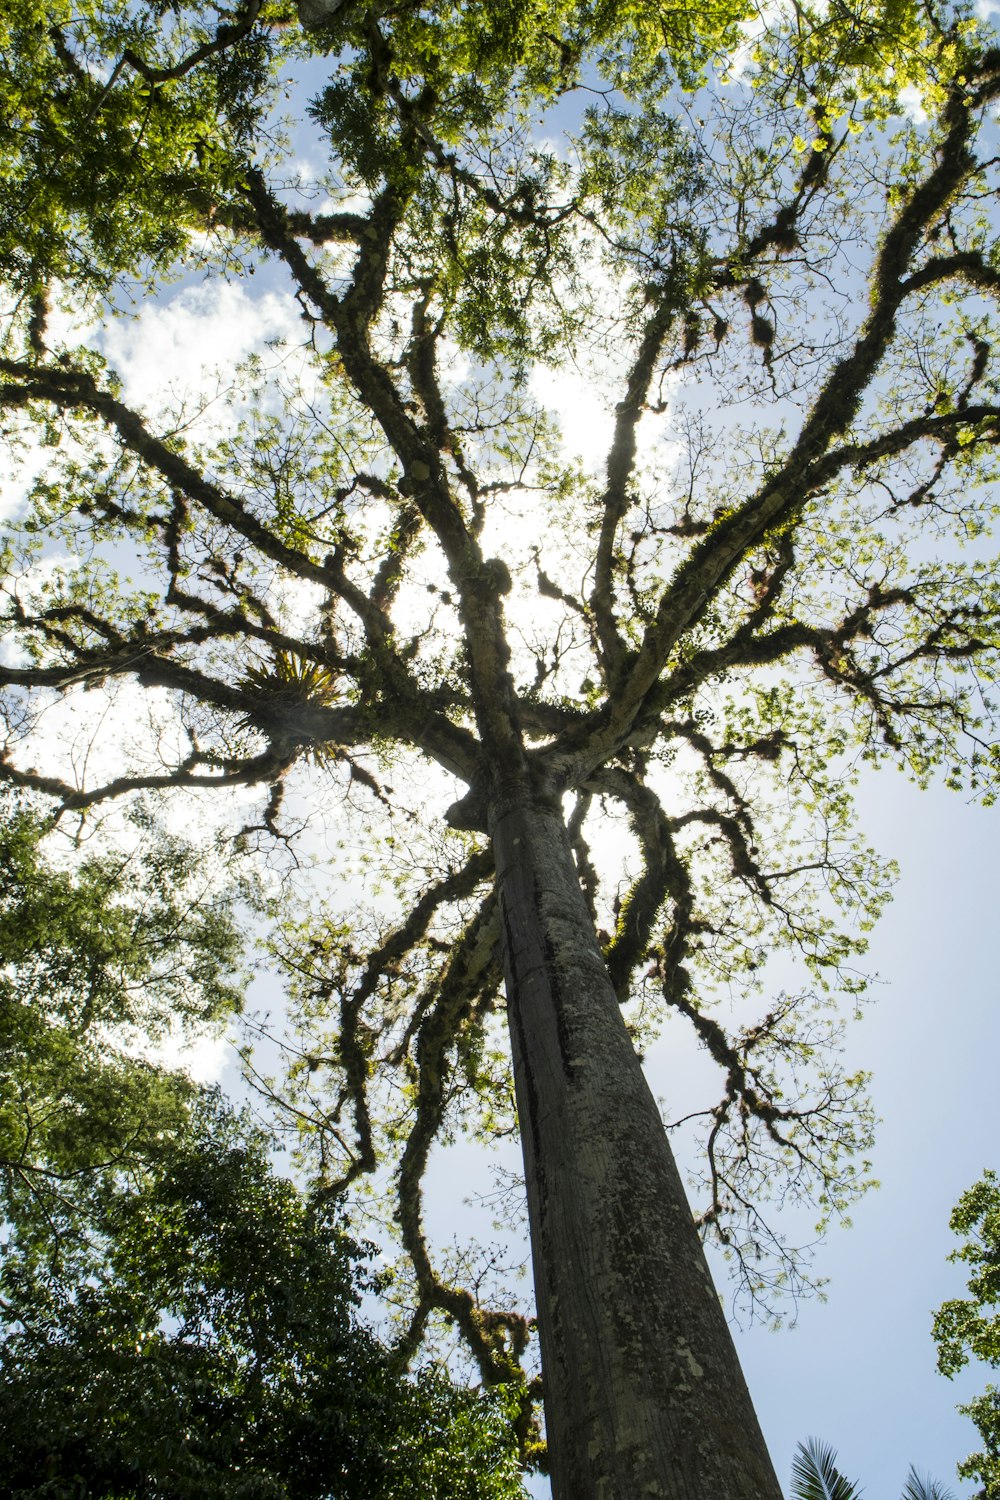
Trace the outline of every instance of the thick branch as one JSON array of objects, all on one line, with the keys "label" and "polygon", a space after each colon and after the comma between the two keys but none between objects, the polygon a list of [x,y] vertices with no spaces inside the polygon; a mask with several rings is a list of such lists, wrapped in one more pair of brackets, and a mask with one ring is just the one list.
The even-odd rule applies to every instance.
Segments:
[{"label": "thick branch", "polygon": [[[488,849],[473,854],[464,866],[435,882],[415,903],[406,919],[369,953],[361,977],[355,985],[343,989],[340,996],[340,1026],[337,1047],[345,1079],[345,1089],[354,1114],[357,1154],[343,1175],[323,1190],[337,1196],[361,1173],[373,1171],[377,1165],[367,1094],[367,1084],[371,1068],[370,1049],[360,1034],[359,1023],[363,1009],[388,971],[426,938],[431,923],[442,907],[472,895],[478,885],[488,878],[492,869],[492,854]],[[332,986],[322,985],[317,988],[317,997],[330,994]],[[418,1025],[419,1010],[412,1025]]]},{"label": "thick branch", "polygon": [[595,561],[595,578],[590,602],[607,671],[612,678],[617,674],[625,650],[615,616],[614,580],[617,530],[630,503],[629,487],[634,467],[637,443],[637,429],[643,413],[658,359],[677,315],[678,307],[665,289],[658,290],[659,301],[648,319],[628,379],[626,393],[617,408],[613,441],[607,462],[607,481],[604,493],[604,508]]},{"label": "thick branch", "polygon": [[[584,734],[565,734],[551,757],[571,782],[578,785],[590,771],[624,744],[670,657],[685,633],[700,619],[726,579],[770,533],[799,512],[804,502],[848,460],[847,450],[831,453],[831,445],[850,427],[894,337],[898,311],[910,289],[906,277],[909,261],[930,225],[937,219],[976,164],[969,148],[975,125],[965,85],[953,85],[942,114],[945,130],[933,169],[910,193],[883,241],[873,272],[874,301],[871,312],[852,352],[834,366],[785,461],[754,496],[714,524],[673,576],[639,650],[606,707]],[[981,102],[994,99],[1000,88],[1000,55],[990,53],[982,67]],[[870,457],[895,450],[891,434],[864,447]],[[975,420],[965,411],[964,422]]]}]

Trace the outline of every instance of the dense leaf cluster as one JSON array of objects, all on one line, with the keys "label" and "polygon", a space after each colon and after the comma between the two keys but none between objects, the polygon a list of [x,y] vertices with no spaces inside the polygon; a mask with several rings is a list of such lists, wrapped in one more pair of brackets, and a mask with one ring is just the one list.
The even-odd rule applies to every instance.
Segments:
[{"label": "dense leaf cluster", "polygon": [[0,1361],[0,1424],[7,1492],[15,1497],[234,1497],[313,1497],[317,1500],[517,1496],[522,1492],[503,1403],[494,1398],[486,1405],[429,1371],[412,1380],[401,1376],[388,1351],[358,1320],[357,1304],[367,1283],[358,1265],[363,1251],[346,1236],[333,1206],[312,1207],[268,1162],[267,1140],[208,1100],[181,1126],[167,1131],[140,1178],[101,1192],[87,1227],[88,1245],[49,1265],[27,1262],[9,1245],[5,1256]]},{"label": "dense leaf cluster", "polygon": [[242,936],[234,916],[233,889],[215,882],[205,854],[157,830],[138,809],[126,839],[114,853],[91,853],[66,866],[57,848],[44,853],[48,825],[36,810],[7,797],[0,822],[0,1142],[0,1177],[6,1218],[17,1227],[22,1250],[35,1243],[43,1256],[63,1231],[76,1239],[75,1214],[88,1213],[93,1188],[130,1172],[186,1117],[193,1091],[182,1075],[165,1072],[148,1061],[150,1049],[177,1033],[208,1038],[242,1004]]}]

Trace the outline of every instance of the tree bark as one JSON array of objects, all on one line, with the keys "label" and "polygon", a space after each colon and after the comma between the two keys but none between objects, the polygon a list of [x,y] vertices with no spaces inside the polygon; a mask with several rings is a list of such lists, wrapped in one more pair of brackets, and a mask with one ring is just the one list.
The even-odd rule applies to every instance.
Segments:
[{"label": "tree bark", "polygon": [[659,1113],[624,1024],[578,879],[558,800],[510,790],[494,798],[491,813],[517,1102],[524,1153],[553,1493],[556,1500],[779,1500],[781,1495]]}]

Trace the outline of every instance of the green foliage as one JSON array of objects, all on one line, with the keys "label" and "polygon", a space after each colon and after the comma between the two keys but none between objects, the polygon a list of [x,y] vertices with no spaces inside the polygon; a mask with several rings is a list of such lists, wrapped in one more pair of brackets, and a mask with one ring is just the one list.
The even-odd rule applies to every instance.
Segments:
[{"label": "green foliage", "polygon": [[48,825],[39,813],[7,793],[0,822],[0,949],[6,959],[0,979],[0,1168],[5,1216],[39,1257],[72,1252],[83,1232],[78,1221],[100,1184],[131,1168],[186,1116],[192,1087],[182,1075],[164,1072],[140,1055],[171,1035],[194,1040],[213,1036],[242,1003],[242,936],[234,919],[233,891],[191,846],[160,832],[139,809],[132,820],[131,845],[112,853],[84,855],[69,865],[57,863]]},{"label": "green foliage", "polygon": [[[145,277],[163,271],[185,252],[192,227],[192,204],[204,208],[236,184],[247,138],[259,123],[274,84],[268,79],[275,55],[275,33],[265,26],[239,33],[227,47],[211,50],[226,25],[207,5],[167,9],[159,4],[43,3],[39,0],[10,0],[0,23],[0,268],[30,317],[32,301],[46,296],[53,282],[66,283],[77,297],[109,292],[120,275]],[[197,68],[184,65],[199,49],[205,53]]]},{"label": "green foliage", "polygon": [[363,1250],[345,1235],[332,1202],[312,1203],[273,1171],[266,1137],[208,1095],[150,1151],[141,1170],[109,1180],[91,1206],[87,1255],[73,1276],[22,1257],[16,1240],[7,1247],[0,1286],[3,1344],[0,1348],[0,1438],[5,1456],[6,1492],[15,1500],[44,1497],[166,1496],[173,1500],[262,1496],[294,1500],[433,1500],[497,1500],[522,1494],[503,1399],[464,1393],[430,1370],[412,1380],[400,1374],[389,1352],[358,1320],[359,1298],[374,1284],[359,1268]]},{"label": "green foliage", "polygon": [[847,1480],[835,1466],[836,1453],[832,1448],[813,1438],[798,1447],[793,1458],[792,1473],[792,1490],[793,1500],[858,1500],[860,1493],[856,1485]]},{"label": "green foliage", "polygon": [[[200,2],[166,7],[154,0],[44,4],[39,0],[11,0],[0,23],[0,269],[23,303],[25,323],[40,330],[40,310],[54,282],[72,287],[74,295],[110,294],[119,277],[156,278],[187,257],[196,228],[232,223],[260,137],[272,134],[282,61],[303,52],[304,38],[288,21],[288,5],[250,3],[226,13]],[[670,7],[581,5],[565,0],[507,0],[471,10],[465,5],[383,7],[383,30],[366,8],[349,4],[313,44],[341,49],[342,65],[315,107],[357,180],[371,187],[388,180],[404,184],[412,175],[405,128],[401,133],[387,91],[401,86],[413,99],[432,100],[435,125],[442,140],[460,142],[469,130],[483,127],[507,97],[511,73],[521,71],[541,99],[570,85],[594,45],[614,35],[640,35],[644,49],[669,47],[681,74],[693,76],[706,56],[731,41],[746,7],[726,3],[713,12],[694,4]]]},{"label": "green foliage", "polygon": [[948,1490],[938,1481],[918,1475],[912,1467],[902,1492],[902,1500],[954,1500],[952,1492]]},{"label": "green foliage", "polygon": [[190,849],[135,812],[132,852],[90,854],[63,868],[50,823],[8,794],[0,827],[0,947],[6,962],[0,985],[0,1212],[5,1226],[0,1285],[0,1443],[11,1497],[203,1496],[430,1497],[494,1500],[521,1494],[506,1396],[477,1398],[431,1370],[405,1378],[388,1350],[357,1321],[360,1297],[379,1288],[359,1267],[363,1250],[345,1235],[332,1199],[312,1203],[270,1165],[270,1138],[182,1076],[129,1054],[128,1042],[154,1043],[166,1035],[209,1036],[242,1001],[235,966],[243,949],[226,883]]},{"label": "green foliage", "polygon": [[233,976],[241,954],[241,941],[225,886],[214,891],[205,868],[205,852],[161,830],[141,807],[133,810],[123,847],[108,853],[83,854],[61,865],[54,856],[55,842],[42,846],[51,826],[41,814],[6,794],[0,813],[0,939],[7,965],[8,992],[78,1035],[101,1026],[137,1024],[144,1034],[157,1038],[173,1021],[210,1022],[240,1007],[241,991]]},{"label": "green foliage", "polygon": [[[814,135],[821,143],[834,122],[857,105],[867,120],[883,121],[897,112],[900,89],[914,88],[931,99],[939,93],[942,83],[960,67],[961,37],[976,33],[970,8],[957,7],[958,30],[947,24],[946,13],[911,4],[909,0],[869,0],[861,5],[830,7],[808,4],[796,8],[796,26],[781,35],[780,27],[768,28],[754,55],[761,69],[761,86],[796,90],[799,104],[809,101],[813,113]],[[815,148],[812,139],[798,149]]]},{"label": "green foliage", "polygon": [[[1000,1180],[995,1172],[989,1171],[961,1197],[950,1219],[951,1229],[965,1241],[949,1258],[967,1265],[969,1298],[949,1300],[935,1313],[933,1335],[938,1347],[938,1369],[950,1378],[973,1359],[1000,1368]],[[960,1475],[979,1482],[978,1500],[993,1500],[1000,1495],[1000,1391],[990,1384],[982,1394],[959,1408],[977,1426],[983,1449],[969,1456],[959,1467]]]}]

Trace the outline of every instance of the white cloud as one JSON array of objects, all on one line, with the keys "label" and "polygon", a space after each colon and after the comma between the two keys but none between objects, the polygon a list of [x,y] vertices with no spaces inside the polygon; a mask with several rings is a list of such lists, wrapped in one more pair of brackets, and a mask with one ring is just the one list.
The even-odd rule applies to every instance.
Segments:
[{"label": "white cloud", "polygon": [[0,521],[12,521],[24,505],[26,493],[45,468],[48,456],[42,449],[35,447],[16,457],[16,468],[0,475]]},{"label": "white cloud", "polygon": [[567,452],[579,458],[588,469],[598,472],[603,471],[613,434],[614,410],[603,391],[580,370],[535,366],[531,376],[531,389],[536,399],[557,418]]},{"label": "white cloud", "polygon": [[201,1037],[193,1041],[180,1032],[175,1032],[161,1039],[143,1055],[166,1068],[182,1071],[198,1084],[207,1086],[219,1082],[230,1059],[231,1041],[227,1035]]},{"label": "white cloud", "polygon": [[923,103],[923,95],[920,89],[912,85],[907,85],[899,91],[899,103],[904,114],[913,124],[920,125],[926,123],[929,117]]},{"label": "white cloud", "polygon": [[[567,454],[580,459],[588,470],[603,478],[614,434],[616,410],[607,392],[619,393],[625,378],[616,371],[611,379],[606,366],[599,375],[589,376],[583,369],[563,367],[558,369],[537,366],[532,370],[531,383],[533,396],[557,419]],[[669,415],[665,412],[644,414],[637,429],[637,452],[640,460],[661,470],[675,461],[683,445],[669,439]],[[678,375],[664,379],[655,395],[665,397],[671,388],[678,388],[682,382]]]},{"label": "white cloud", "polygon": [[126,399],[132,404],[155,410],[195,391],[202,393],[226,381],[238,365],[266,343],[278,340],[297,343],[302,337],[302,325],[294,300],[270,291],[255,297],[242,283],[228,282],[218,285],[186,288],[168,301],[149,304],[135,319],[120,320],[106,326],[101,341],[103,352],[124,382]]}]

